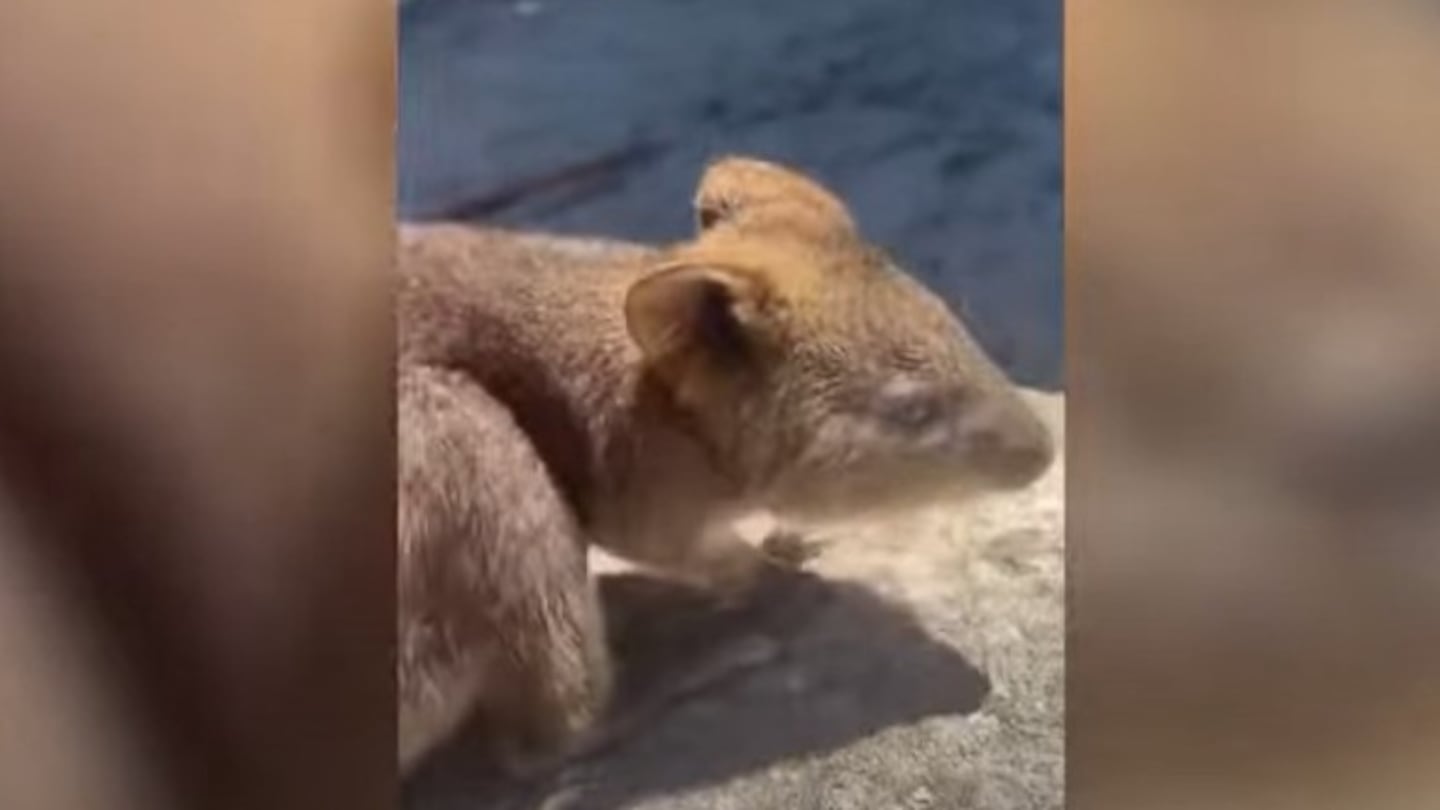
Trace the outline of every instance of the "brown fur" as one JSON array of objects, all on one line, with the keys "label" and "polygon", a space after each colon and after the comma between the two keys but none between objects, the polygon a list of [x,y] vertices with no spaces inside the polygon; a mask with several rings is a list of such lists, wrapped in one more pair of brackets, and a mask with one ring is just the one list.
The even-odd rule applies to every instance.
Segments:
[{"label": "brown fur", "polygon": [[[696,197],[701,232],[693,241],[661,249],[614,245],[603,263],[527,237],[452,225],[402,228],[400,253],[401,656],[402,729],[423,688],[456,690],[436,697],[449,713],[408,750],[421,752],[444,736],[471,705],[484,714],[503,704],[523,727],[550,729],[553,743],[589,723],[606,696],[608,663],[598,641],[598,614],[582,565],[586,543],[732,597],[743,596],[767,567],[767,555],[736,537],[732,520],[754,509],[813,519],[904,507],[1029,483],[1047,467],[1053,452],[1048,432],[941,302],[860,237],[842,203],[812,181],[764,161],[730,158],[708,168]],[[534,686],[520,703],[507,685],[518,679]],[[422,651],[421,637],[443,638],[434,654]]]}]

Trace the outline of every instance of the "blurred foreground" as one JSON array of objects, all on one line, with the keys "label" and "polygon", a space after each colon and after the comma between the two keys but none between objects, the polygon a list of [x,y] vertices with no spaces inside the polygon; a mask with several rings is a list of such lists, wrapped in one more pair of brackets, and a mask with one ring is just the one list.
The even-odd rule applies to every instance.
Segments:
[{"label": "blurred foreground", "polygon": [[1440,15],[1418,3],[1221,4],[1150,0],[1077,0],[1067,6],[1067,337],[1071,427],[1070,466],[1068,704],[1069,806],[1082,810],[1146,808],[1430,808],[1440,802],[1440,474],[1440,127]]},{"label": "blurred foreground", "polygon": [[170,808],[385,808],[393,806],[393,466],[390,314],[385,272],[390,254],[393,8],[389,2],[107,3],[10,0],[0,10],[0,316],[0,802],[7,810],[166,810]]}]

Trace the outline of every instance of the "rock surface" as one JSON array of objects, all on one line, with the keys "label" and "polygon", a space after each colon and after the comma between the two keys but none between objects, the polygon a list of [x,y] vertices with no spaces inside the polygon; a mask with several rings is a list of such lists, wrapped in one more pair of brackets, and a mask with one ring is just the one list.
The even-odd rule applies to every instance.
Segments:
[{"label": "rock surface", "polygon": [[866,232],[965,313],[982,344],[1021,382],[1051,389],[1059,385],[1062,365],[1060,3],[1050,0],[730,0],[720,3],[691,0],[411,0],[401,8],[398,161],[399,214],[407,219],[466,218],[564,233],[590,233],[648,241],[675,239],[689,231],[692,187],[706,159],[721,153],[746,153],[783,161],[815,174],[849,201]]},{"label": "rock surface", "polygon": [[[572,765],[556,777],[524,788],[497,785],[481,776],[462,742],[409,785],[409,810],[453,810],[480,807],[522,810],[1044,810],[1063,807],[1063,476],[1063,456],[1041,481],[1027,490],[898,520],[832,529],[815,536],[822,550],[806,567],[818,577],[755,613],[725,624],[704,613],[686,617],[679,608],[647,617],[659,630],[634,623],[614,640],[621,664],[621,700],[670,675],[668,666],[756,632],[779,642],[779,655],[677,703],[610,750]],[[1063,444],[1063,396],[1034,393],[1034,401]]]}]

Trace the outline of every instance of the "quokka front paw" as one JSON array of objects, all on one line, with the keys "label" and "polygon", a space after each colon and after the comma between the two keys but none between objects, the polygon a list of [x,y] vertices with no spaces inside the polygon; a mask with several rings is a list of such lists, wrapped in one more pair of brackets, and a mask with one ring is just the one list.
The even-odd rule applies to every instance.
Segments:
[{"label": "quokka front paw", "polygon": [[804,572],[804,565],[818,555],[822,544],[792,532],[774,532],[759,544],[738,544],[714,583],[722,608],[736,608],[767,600],[787,591],[798,581],[811,578]]},{"label": "quokka front paw", "polygon": [[797,531],[782,529],[776,529],[763,539],[759,547],[769,562],[782,568],[798,569],[821,554],[825,545],[824,541],[812,539]]}]

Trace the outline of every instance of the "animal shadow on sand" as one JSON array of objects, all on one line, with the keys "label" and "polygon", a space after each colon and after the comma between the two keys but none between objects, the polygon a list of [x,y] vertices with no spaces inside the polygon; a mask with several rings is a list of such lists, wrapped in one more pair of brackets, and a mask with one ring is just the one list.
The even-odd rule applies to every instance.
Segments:
[{"label": "animal shadow on sand", "polygon": [[601,591],[618,672],[615,711],[617,717],[696,669],[696,663],[758,641],[770,642],[775,654],[668,703],[610,746],[525,785],[502,780],[486,767],[478,730],[463,734],[407,782],[404,799],[406,810],[621,810],[641,799],[719,782],[789,759],[824,754],[882,730],[938,715],[968,714],[978,710],[989,689],[989,680],[955,649],[930,637],[909,612],[856,583],[824,580],[806,573],[787,574],[745,608],[721,608],[690,589],[639,574],[627,573],[601,577]]}]

